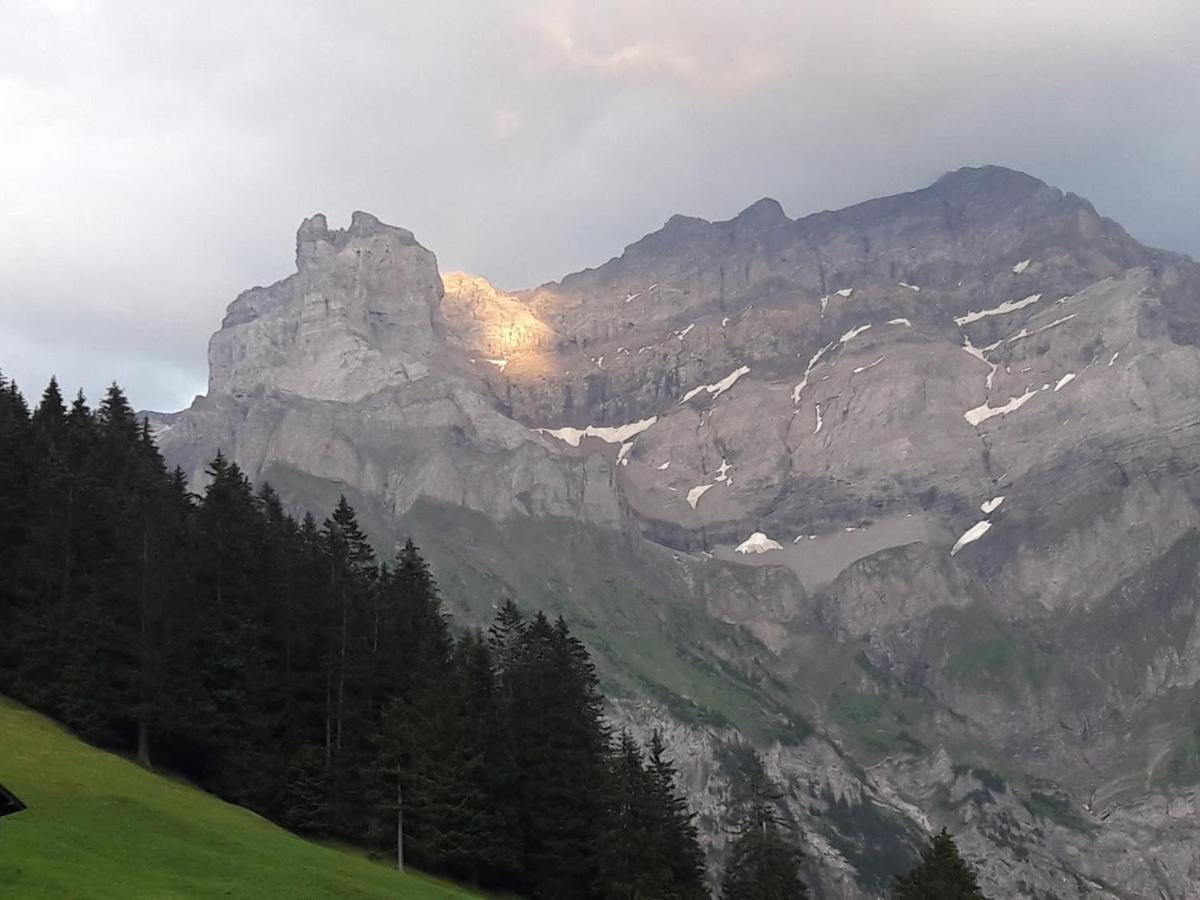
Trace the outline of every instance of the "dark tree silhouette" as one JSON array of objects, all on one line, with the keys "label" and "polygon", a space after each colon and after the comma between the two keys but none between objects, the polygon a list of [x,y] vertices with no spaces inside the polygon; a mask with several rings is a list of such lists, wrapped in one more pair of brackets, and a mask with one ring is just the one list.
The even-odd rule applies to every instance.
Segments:
[{"label": "dark tree silhouette", "polygon": [[891,895],[898,900],[986,900],[978,885],[974,872],[962,858],[951,835],[943,828],[922,852],[921,862],[909,873],[897,879]]}]

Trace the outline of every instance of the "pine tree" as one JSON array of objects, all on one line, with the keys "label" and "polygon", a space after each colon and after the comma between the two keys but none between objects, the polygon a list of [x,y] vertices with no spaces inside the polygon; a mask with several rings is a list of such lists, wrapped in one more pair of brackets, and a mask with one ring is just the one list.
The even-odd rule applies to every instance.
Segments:
[{"label": "pine tree", "polygon": [[372,549],[349,502],[342,495],[333,514],[323,523],[322,534],[328,577],[326,596],[328,630],[325,637],[325,755],[330,771],[332,827],[336,833],[348,838],[362,835],[368,826],[363,793],[369,749],[370,712],[367,661],[370,650],[369,622],[371,607],[371,593],[378,574]]},{"label": "pine tree", "polygon": [[158,452],[154,450],[147,463],[148,469],[157,476],[145,500],[147,504],[143,548],[147,553],[140,599],[140,671],[135,714],[137,718],[137,756],[144,765],[150,766],[153,746],[179,714],[176,665],[183,655],[188,637],[181,626],[187,621],[185,610],[191,599],[191,526],[195,512],[194,497],[188,490],[185,477],[179,468],[168,476],[156,463]]},{"label": "pine tree", "polygon": [[22,658],[20,646],[27,637],[18,623],[26,599],[18,587],[18,577],[24,573],[29,509],[28,482],[28,455],[30,424],[28,407],[18,388],[0,373],[0,571],[6,574],[0,578],[0,621],[6,624],[0,630],[0,688],[12,685]]},{"label": "pine tree", "polygon": [[519,858],[514,810],[504,799],[504,787],[509,781],[508,767],[511,762],[505,709],[499,701],[497,681],[489,645],[478,632],[469,632],[458,641],[454,653],[454,668],[457,686],[457,740],[463,747],[461,777],[465,785],[469,820],[473,822],[472,860],[458,875],[480,885],[502,885],[512,882]]},{"label": "pine tree", "polygon": [[334,631],[329,635],[327,663],[329,673],[326,746],[327,758],[343,747],[346,725],[346,692],[349,667],[354,654],[352,628],[363,611],[375,555],[357,522],[356,512],[342,495],[334,512],[324,523],[323,532],[329,569],[328,601],[334,616]]},{"label": "pine tree", "polygon": [[655,821],[651,828],[653,845],[659,855],[655,863],[660,869],[665,868],[670,874],[662,896],[677,898],[708,898],[708,892],[705,882],[705,859],[694,818],[685,798],[678,792],[676,767],[666,757],[666,749],[658,730],[653,733],[647,757],[647,768],[650,779],[650,789],[654,799]]},{"label": "pine tree", "polygon": [[[523,615],[515,603],[507,598],[498,610],[495,618],[488,630],[488,642],[499,678],[503,681],[507,673],[511,673],[515,665],[526,625]],[[505,690],[506,696],[510,696],[510,691]]]},{"label": "pine tree", "polygon": [[7,572],[12,590],[22,599],[13,613],[22,634],[21,658],[14,671],[15,687],[35,706],[55,713],[61,709],[62,693],[57,673],[62,621],[67,612],[66,599],[69,595],[69,564],[68,553],[72,503],[71,474],[65,458],[66,434],[66,410],[56,381],[52,378],[30,420],[24,512],[24,549]]},{"label": "pine tree", "polygon": [[784,833],[774,804],[779,797],[767,778],[760,759],[754,753],[749,762],[750,798],[748,807],[739,825],[738,834],[729,851],[721,882],[722,900],[789,900],[808,897],[808,891],[800,876],[799,864],[800,853]]},{"label": "pine tree", "polygon": [[582,644],[571,635],[561,618],[553,624],[539,612],[523,631],[511,673],[513,743],[518,791],[517,806],[528,892],[535,897],[588,897],[597,893],[601,861],[598,854],[604,810],[605,767],[609,737],[603,721],[595,671]]},{"label": "pine tree", "polygon": [[600,845],[603,895],[624,900],[647,897],[668,897],[666,890],[671,881],[669,868],[664,864],[654,829],[657,822],[656,798],[653,793],[651,776],[647,773],[641,750],[627,731],[621,731],[609,763],[607,799],[610,803]]},{"label": "pine tree", "polygon": [[922,861],[907,875],[897,878],[891,895],[898,900],[987,900],[980,889],[974,872],[961,856],[951,835],[943,828],[931,841],[928,847],[921,853]]},{"label": "pine tree", "polygon": [[113,383],[93,418],[91,447],[79,448],[79,465],[89,503],[79,507],[79,529],[74,528],[72,554],[86,574],[73,585],[71,602],[65,614],[74,649],[62,673],[62,715],[69,724],[96,742],[121,746],[129,743],[136,730],[141,654],[139,627],[146,560],[143,540],[148,528],[144,501],[149,475],[145,469],[139,424],[122,390]]},{"label": "pine tree", "polygon": [[35,431],[39,431],[56,441],[61,440],[66,421],[67,412],[61,391],[56,378],[52,376],[32,417],[31,424]]},{"label": "pine tree", "polygon": [[196,746],[202,781],[224,796],[252,806],[260,806],[271,785],[262,777],[270,768],[270,723],[263,720],[260,689],[269,677],[262,657],[266,612],[272,593],[261,577],[260,560],[264,522],[249,482],[238,466],[219,453],[206,471],[210,480],[194,517],[193,600],[185,612],[189,640],[183,663],[188,683],[188,720],[174,723],[187,740]]}]

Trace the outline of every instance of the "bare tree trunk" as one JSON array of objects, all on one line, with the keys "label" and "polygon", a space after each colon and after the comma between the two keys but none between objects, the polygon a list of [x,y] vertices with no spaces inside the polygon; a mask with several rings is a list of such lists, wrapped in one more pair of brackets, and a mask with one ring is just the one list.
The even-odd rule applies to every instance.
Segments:
[{"label": "bare tree trunk", "polygon": [[343,601],[342,610],[341,639],[337,699],[336,744],[338,750],[342,750],[343,711],[344,707],[344,690],[346,663],[347,624],[347,612],[346,603]]},{"label": "bare tree trunk", "polygon": [[397,863],[398,871],[404,872],[403,826],[403,809],[402,786],[401,780],[398,775],[397,784]]},{"label": "bare tree trunk", "polygon": [[137,730],[137,760],[139,764],[148,769],[152,768],[150,753],[150,748],[148,728],[144,716],[138,719]]},{"label": "bare tree trunk", "polygon": [[148,526],[144,525],[141,552],[140,617],[140,707],[137,724],[137,762],[147,769],[151,768],[148,720],[150,712],[150,690],[149,603],[148,576],[149,562],[148,539]]},{"label": "bare tree trunk", "polygon": [[73,518],[72,514],[74,498],[73,493],[73,485],[68,490],[65,520],[62,571],[61,598],[64,614],[70,599],[70,576],[72,553],[71,539]]},{"label": "bare tree trunk", "polygon": [[332,672],[327,668],[326,675],[325,722],[325,759],[327,768],[331,762],[332,746],[332,700],[331,696],[332,686]]}]

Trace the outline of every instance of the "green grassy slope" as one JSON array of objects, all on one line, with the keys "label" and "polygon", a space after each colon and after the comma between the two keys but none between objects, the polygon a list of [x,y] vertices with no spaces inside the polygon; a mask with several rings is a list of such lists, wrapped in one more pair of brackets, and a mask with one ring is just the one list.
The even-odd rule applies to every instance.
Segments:
[{"label": "green grassy slope", "polygon": [[0,821],[0,898],[122,898],[249,897],[290,898],[351,897],[468,898],[476,895],[421,875],[402,875],[355,854],[306,842],[245,809],[225,803],[187,784],[147,772],[124,758],[88,746],[49,720],[0,697],[0,781],[31,808]]}]

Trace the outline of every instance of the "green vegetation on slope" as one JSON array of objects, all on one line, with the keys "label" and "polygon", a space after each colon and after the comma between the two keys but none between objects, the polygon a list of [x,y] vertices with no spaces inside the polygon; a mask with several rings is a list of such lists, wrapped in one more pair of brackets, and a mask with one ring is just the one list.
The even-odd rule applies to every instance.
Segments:
[{"label": "green vegetation on slope", "polygon": [[402,812],[406,863],[465,884],[547,898],[604,896],[693,897],[703,892],[702,851],[666,759],[648,762],[638,748],[615,748],[602,715],[604,700],[590,655],[562,618],[523,615],[509,596],[488,633],[452,634],[431,573],[411,541],[388,564],[379,560],[345,497],[321,524],[310,514],[296,522],[268,484],[256,490],[239,468],[218,454],[209,465],[202,495],[191,494],[179,472],[168,475],[146,423],[140,424],[116,384],[93,413],[80,397],[67,409],[53,380],[33,413],[17,388],[0,380],[0,692],[54,718],[94,745],[133,754],[299,834],[392,854]]},{"label": "green vegetation on slope", "polygon": [[30,806],[29,810],[0,822],[0,896],[26,898],[101,898],[251,896],[279,898],[354,897],[468,898],[476,895],[421,875],[398,873],[358,855],[304,841],[243,808],[226,803],[187,784],[152,774],[123,758],[85,745],[50,720],[6,700],[0,700],[0,780]]},{"label": "green vegetation on slope", "polygon": [[441,595],[466,620],[486,621],[492,611],[478,602],[496,594],[521,598],[523,603],[569,618],[572,628],[592,651],[605,694],[616,698],[651,696],[683,721],[718,726],[733,725],[754,740],[799,744],[813,730],[780,683],[771,682],[755,660],[768,659],[772,654],[744,628],[718,621],[704,610],[669,599],[683,587],[669,550],[657,550],[657,557],[637,558],[619,537],[605,530],[563,520],[515,520],[501,527],[472,512],[423,501],[416,504],[404,522],[413,532],[438,576]]}]

